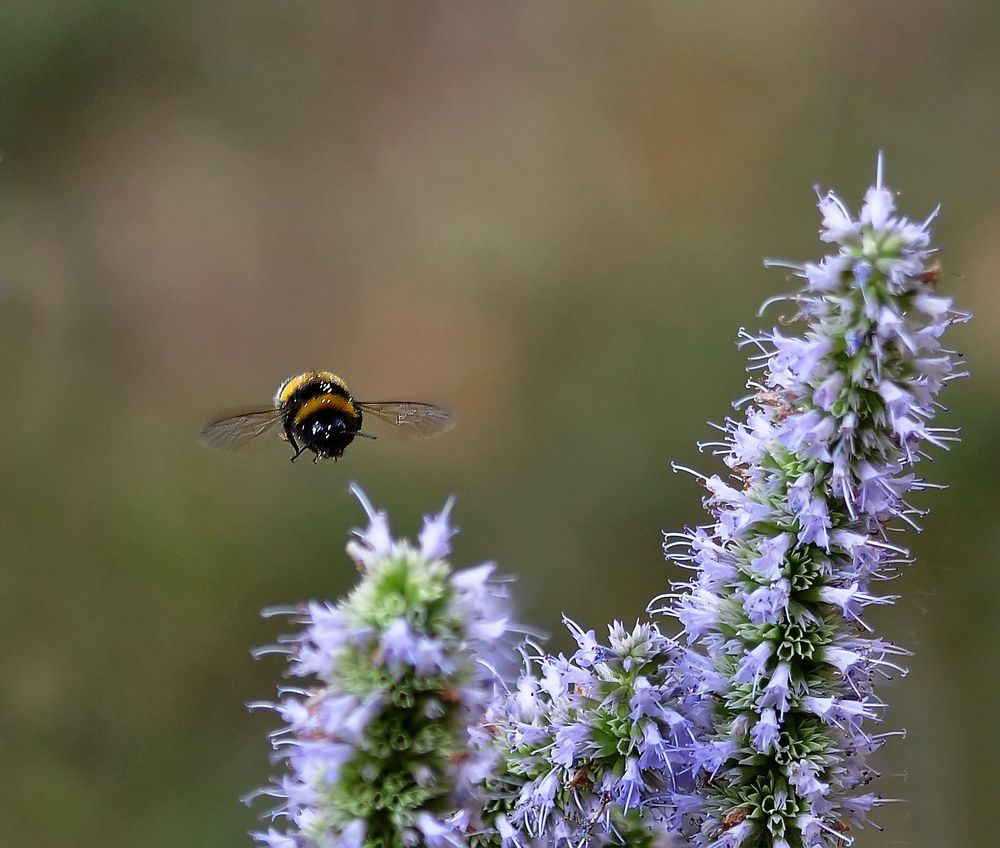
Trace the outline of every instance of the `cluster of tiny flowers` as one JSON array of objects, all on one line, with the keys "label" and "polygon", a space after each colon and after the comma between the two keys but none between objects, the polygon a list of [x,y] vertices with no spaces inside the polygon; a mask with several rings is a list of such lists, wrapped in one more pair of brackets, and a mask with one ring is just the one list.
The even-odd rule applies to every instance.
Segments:
[{"label": "cluster of tiny flowers", "polygon": [[504,848],[532,846],[639,846],[657,844],[661,836],[673,826],[674,809],[670,798],[690,775],[690,753],[695,735],[681,700],[690,694],[683,687],[674,663],[685,654],[653,624],[639,622],[630,630],[615,622],[609,629],[608,646],[600,645],[593,634],[566,620],[579,648],[570,658],[523,649],[526,669],[514,687],[492,706],[486,724],[507,753],[502,764],[508,786],[504,802],[494,806],[494,824]]},{"label": "cluster of tiny flowers", "polygon": [[865,607],[894,601],[877,588],[911,558],[889,537],[922,514],[905,499],[929,485],[911,471],[927,443],[940,447],[957,438],[953,431],[930,427],[942,385],[961,374],[958,356],[941,345],[942,332],[968,317],[954,311],[950,300],[937,294],[928,220],[917,224],[895,215],[893,196],[882,184],[880,174],[856,218],[833,193],[820,197],[821,238],[838,249],[817,264],[790,266],[805,285],[792,299],[805,332],[794,337],[775,331],[743,339],[754,348],[746,419],[726,421],[714,450],[731,469],[733,481],[703,477],[712,524],[666,537],[667,556],[697,572],[663,607],[677,616],[694,653],[708,660],[696,686],[713,709],[713,732],[702,739],[694,754],[700,785],[696,794],[674,796],[695,844],[720,848],[812,848],[850,843],[849,830],[863,824],[882,799],[866,787],[875,775],[866,758],[891,734],[872,732],[886,707],[874,690],[878,679],[905,672],[898,660],[907,651],[873,634],[862,618]]},{"label": "cluster of tiny flowers", "polygon": [[313,603],[290,612],[304,629],[260,653],[276,650],[289,654],[291,675],[311,681],[304,686],[280,689],[280,702],[267,705],[278,712],[286,725],[272,736],[277,758],[288,763],[286,772],[260,793],[278,798],[281,804],[269,814],[277,826],[253,836],[271,848],[406,848],[468,845],[468,834],[477,832],[483,807],[482,785],[494,766],[495,754],[476,740],[494,687],[486,657],[507,629],[501,590],[490,578],[492,565],[454,572],[444,560],[450,550],[449,503],[439,515],[426,519],[417,546],[392,539],[385,514],[374,510],[361,493],[355,490],[369,517],[370,524],[347,547],[362,573],[358,587],[340,604]]}]

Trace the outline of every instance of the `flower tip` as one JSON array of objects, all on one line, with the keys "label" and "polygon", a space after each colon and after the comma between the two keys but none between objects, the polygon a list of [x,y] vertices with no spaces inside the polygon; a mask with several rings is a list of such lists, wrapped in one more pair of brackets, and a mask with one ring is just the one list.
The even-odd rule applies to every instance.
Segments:
[{"label": "flower tip", "polygon": [[881,190],[883,186],[884,164],[884,152],[880,150],[877,154],[876,165],[876,178],[875,187],[877,190]]},{"label": "flower tip", "polygon": [[357,483],[352,481],[349,485],[349,492],[358,500],[369,519],[374,520],[379,513],[374,507],[369,499],[361,488]]},{"label": "flower tip", "polygon": [[449,520],[450,514],[455,502],[455,496],[451,495],[439,514],[432,516],[424,516],[424,526],[418,538],[422,555],[428,559],[438,559],[443,558],[451,552],[450,540],[459,530],[451,525]]},{"label": "flower tip", "polygon": [[393,542],[386,513],[376,509],[366,495],[356,483],[352,482],[348,490],[358,499],[369,520],[369,525],[364,531],[358,530],[353,531],[360,543],[353,541],[348,543],[347,548],[348,555],[361,567],[368,567],[373,559],[379,556],[388,554],[392,547]]}]

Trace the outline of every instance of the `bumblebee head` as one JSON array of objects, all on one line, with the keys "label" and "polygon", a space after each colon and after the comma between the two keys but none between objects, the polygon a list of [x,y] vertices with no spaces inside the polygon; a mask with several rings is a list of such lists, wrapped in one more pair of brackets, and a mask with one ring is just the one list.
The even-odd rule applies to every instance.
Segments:
[{"label": "bumblebee head", "polygon": [[313,415],[306,423],[303,441],[306,446],[322,456],[339,457],[355,437],[355,431],[351,428],[343,415],[335,412],[326,412]]},{"label": "bumblebee head", "polygon": [[310,433],[313,438],[319,439],[342,435],[348,431],[348,428],[344,418],[338,415],[334,416],[330,415],[316,416],[309,424]]}]

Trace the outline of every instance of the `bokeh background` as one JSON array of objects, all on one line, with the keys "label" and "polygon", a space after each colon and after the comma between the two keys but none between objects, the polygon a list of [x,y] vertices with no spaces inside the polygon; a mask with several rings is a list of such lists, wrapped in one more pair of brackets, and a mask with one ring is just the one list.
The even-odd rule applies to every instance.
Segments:
[{"label": "bokeh background", "polygon": [[[1000,11],[990,2],[775,3],[689,2],[339,2],[42,0],[0,5],[0,551],[0,845],[14,848],[244,846],[257,819],[237,798],[266,780],[271,716],[246,712],[244,702],[271,696],[283,666],[277,658],[253,662],[248,649],[271,640],[281,625],[257,617],[261,606],[340,595],[355,578],[341,548],[361,516],[346,487],[358,480],[405,534],[457,492],[457,563],[496,559],[516,580],[519,617],[567,648],[560,612],[599,629],[614,616],[631,622],[678,571],[662,562],[659,531],[701,521],[700,489],[668,461],[717,470],[695,447],[744,388],[737,328],[758,325],[757,304],[792,285],[781,272],[762,270],[762,257],[818,258],[813,183],[834,187],[856,205],[882,148],[904,211],[918,218],[942,201],[938,240],[945,248],[942,287],[978,317],[954,336],[975,374],[946,397],[966,441],[928,470],[952,489],[923,498],[934,510],[913,545],[920,562],[897,585],[905,600],[876,616],[884,633],[917,650],[910,677],[890,685],[888,726],[909,729],[881,758],[884,794],[908,800],[877,813],[886,830],[860,833],[858,846],[986,845],[995,843],[1000,569],[997,560],[1000,255]],[[267,403],[281,378],[307,368],[336,369],[362,398],[409,396],[453,405],[461,426],[437,443],[358,443],[339,464],[290,463],[280,442],[236,458],[197,447],[196,431],[219,408]]]}]

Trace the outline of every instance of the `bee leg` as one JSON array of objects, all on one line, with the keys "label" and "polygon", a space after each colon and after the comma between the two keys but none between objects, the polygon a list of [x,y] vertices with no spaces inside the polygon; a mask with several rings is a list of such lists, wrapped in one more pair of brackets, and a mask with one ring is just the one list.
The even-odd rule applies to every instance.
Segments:
[{"label": "bee leg", "polygon": [[290,429],[286,427],[285,432],[286,441],[288,441],[295,451],[294,455],[289,459],[293,463],[297,458],[300,455],[305,451],[305,447],[300,447],[294,437]]}]

